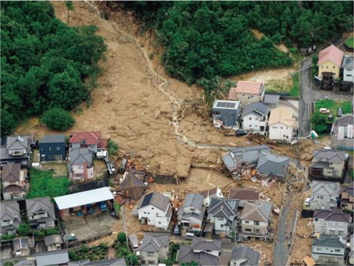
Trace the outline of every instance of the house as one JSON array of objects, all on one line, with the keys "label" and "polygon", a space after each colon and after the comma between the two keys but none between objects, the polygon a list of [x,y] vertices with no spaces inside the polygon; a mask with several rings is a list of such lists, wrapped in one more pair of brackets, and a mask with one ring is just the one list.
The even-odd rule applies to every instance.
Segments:
[{"label": "house", "polygon": [[172,207],[169,201],[169,198],[164,196],[159,193],[154,192],[144,195],[139,204],[138,209],[138,217],[142,224],[154,225],[155,227],[160,229],[167,230],[169,226],[172,214]]},{"label": "house", "polygon": [[67,250],[55,250],[57,251],[53,251],[38,253],[36,255],[36,260],[37,266],[59,265],[68,265],[69,261],[69,258]]},{"label": "house", "polygon": [[344,261],[346,245],[341,242],[339,237],[331,236],[322,234],[317,238],[312,239],[312,256],[318,265],[344,265]]},{"label": "house", "polygon": [[242,208],[243,208],[246,203],[254,203],[259,200],[259,192],[252,188],[235,189],[231,188],[229,192],[229,199],[231,199],[238,200],[239,202],[238,206]]},{"label": "house", "polygon": [[0,157],[1,165],[11,163],[20,163],[22,167],[28,167],[30,159],[31,152],[31,148],[30,146],[33,141],[33,135],[13,135],[11,136],[2,136],[1,138]]},{"label": "house", "polygon": [[19,225],[21,221],[20,210],[17,201],[9,201],[7,202],[1,202],[1,213],[0,211],[1,219],[1,226],[0,235],[6,234],[10,235],[16,233],[16,230]]},{"label": "house", "polygon": [[242,114],[242,128],[246,130],[252,130],[252,132],[257,133],[264,135],[266,133],[268,116],[269,110],[268,112],[268,107],[264,104],[260,102],[253,102],[244,106]]},{"label": "house", "polygon": [[107,141],[102,139],[101,138],[101,133],[98,131],[94,132],[87,132],[75,133],[70,136],[69,143],[70,143],[72,148],[79,148],[79,147],[83,148],[87,148],[91,151],[95,153],[99,150],[101,150],[106,149],[107,145]]},{"label": "house", "polygon": [[21,170],[21,164],[19,163],[16,163],[12,164],[7,164],[3,165],[2,177],[3,187],[3,195],[5,200],[12,200],[12,199],[16,200],[23,199],[25,195],[24,189],[25,185],[25,176],[26,172],[25,170]]},{"label": "house", "polygon": [[229,148],[229,151],[232,152],[239,162],[239,163],[244,164],[253,165],[257,165],[259,158],[259,156],[262,151],[266,153],[270,151],[269,147],[265,145],[253,145],[255,146],[241,147]]},{"label": "house", "polygon": [[340,70],[343,57],[343,52],[339,49],[333,45],[332,45],[328,47],[321,51],[320,50],[317,66],[318,64],[318,77],[322,78],[326,75],[330,75],[333,79],[339,78],[340,76]]},{"label": "house", "polygon": [[318,149],[313,151],[313,158],[312,163],[309,167],[309,175],[312,179],[317,180],[340,182],[344,179],[346,164],[349,158],[348,154],[344,152],[328,149]]},{"label": "house", "polygon": [[342,65],[341,66],[343,70],[343,81],[350,82],[354,83],[354,58],[353,56],[349,56],[345,55],[343,59]]},{"label": "house", "polygon": [[314,210],[313,220],[315,234],[316,233],[342,237],[346,238],[350,230],[350,226],[352,221],[350,214],[343,213],[342,209],[335,209],[331,210]]},{"label": "house", "polygon": [[264,96],[265,92],[265,88],[264,83],[260,82],[248,81],[238,81],[236,87],[230,89],[229,92],[228,96],[228,100],[239,100],[241,105],[245,105],[249,103],[255,102],[259,102],[263,101]]},{"label": "house", "polygon": [[55,221],[56,219],[53,205],[49,197],[43,197],[45,198],[41,198],[27,199],[26,201],[27,215],[30,227],[33,229],[42,228],[51,228],[55,227]]},{"label": "house", "polygon": [[74,181],[82,181],[92,179],[94,178],[93,159],[93,155],[92,151],[88,148],[70,148],[69,151],[68,166],[70,179]]},{"label": "house", "polygon": [[46,248],[47,246],[47,251],[53,251],[62,249],[63,240],[61,234],[53,234],[55,235],[51,235],[44,237],[44,241]]},{"label": "house", "polygon": [[313,180],[311,184],[311,188],[312,192],[310,199],[310,208],[311,210],[320,209],[325,210],[329,210],[332,208],[336,208],[340,191],[340,186],[339,182],[329,182]]},{"label": "house", "polygon": [[40,139],[38,143],[39,147],[40,161],[43,162],[61,162],[66,160],[66,151],[65,136],[63,135],[48,135],[41,139]]},{"label": "house", "polygon": [[260,253],[246,245],[233,246],[230,261],[230,266],[258,266],[259,264],[260,257]]},{"label": "house", "polygon": [[179,224],[183,223],[183,226],[187,228],[187,231],[192,231],[193,233],[197,233],[202,231],[202,225],[205,212],[205,208],[203,205],[203,201],[204,199],[202,195],[198,194],[187,194],[183,205],[178,211],[177,213]]},{"label": "house", "polygon": [[239,128],[239,103],[240,102],[236,101],[215,100],[212,109],[212,114],[213,122],[215,127],[219,127],[222,125],[227,128]]},{"label": "house", "polygon": [[265,152],[260,152],[258,163],[256,169],[258,173],[262,175],[274,177],[282,181],[284,181],[287,176],[290,159],[288,157],[282,156],[278,156],[271,153]]},{"label": "house", "polygon": [[353,210],[354,208],[354,186],[352,182],[348,187],[342,186],[340,196],[340,206],[342,209],[346,209]]},{"label": "house", "polygon": [[147,188],[147,183],[144,182],[145,177],[145,173],[143,172],[138,171],[134,170],[130,170],[129,172],[125,172],[123,179],[120,184],[118,191],[133,199],[134,200],[139,200],[140,198],[144,193]]},{"label": "house", "polygon": [[289,108],[281,106],[272,110],[271,110],[269,119],[268,123],[269,129],[269,139],[272,140],[284,142],[289,143],[293,140],[294,135],[293,132],[295,128],[295,120],[292,116],[292,112]]},{"label": "house", "polygon": [[245,204],[240,217],[241,224],[241,228],[242,236],[246,238],[251,237],[265,239],[268,237],[268,230],[271,220],[272,203],[258,201],[254,203],[247,203]]},{"label": "house", "polygon": [[347,150],[353,150],[354,148],[354,135],[353,131],[354,119],[354,114],[349,114],[351,115],[346,115],[336,119],[332,126],[331,132],[331,136],[330,145],[333,148]]},{"label": "house", "polygon": [[30,243],[29,237],[20,237],[22,238],[17,238],[13,239],[13,247],[14,255],[17,257],[21,257],[30,255]]},{"label": "house", "polygon": [[198,193],[204,197],[203,204],[204,206],[209,207],[211,199],[214,198],[223,198],[223,195],[220,188],[214,187],[216,188],[210,189],[208,189]]},{"label": "house", "polygon": [[229,236],[233,232],[234,234],[237,224],[237,220],[238,200],[230,199],[226,199],[212,198],[210,205],[208,209],[208,220],[214,225],[214,229],[216,233],[223,233]]},{"label": "house", "polygon": [[158,260],[167,259],[168,254],[169,240],[169,234],[147,233],[145,233],[142,242],[140,249],[140,254],[143,266],[144,265],[156,265],[160,262]]},{"label": "house", "polygon": [[240,163],[238,161],[236,157],[232,152],[228,152],[228,153],[222,155],[221,158],[225,166],[230,173],[236,173],[238,169]]},{"label": "house", "polygon": [[218,266],[219,258],[221,250],[221,241],[217,240],[208,240],[204,238],[194,237],[190,245],[181,245],[179,250],[177,251],[177,255],[176,262],[180,264],[185,263],[189,263],[193,261],[199,265]]}]

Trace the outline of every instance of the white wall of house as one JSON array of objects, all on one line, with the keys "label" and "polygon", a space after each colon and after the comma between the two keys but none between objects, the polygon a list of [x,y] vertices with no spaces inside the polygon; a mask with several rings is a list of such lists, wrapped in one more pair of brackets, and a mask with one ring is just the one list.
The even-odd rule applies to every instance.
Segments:
[{"label": "white wall of house", "polygon": [[220,188],[217,188],[216,194],[210,195],[209,196],[204,198],[203,203],[204,206],[209,207],[211,200],[212,197],[220,198],[224,198]]},{"label": "white wall of house", "polygon": [[[315,209],[319,209],[328,210],[333,207],[335,207],[335,203],[334,202],[336,201],[337,195],[334,195],[322,193],[317,193],[313,195],[311,195],[310,205],[310,209],[314,210]],[[331,201],[332,199],[332,203]]]},{"label": "white wall of house", "polygon": [[[266,127],[267,122],[260,117],[254,114],[249,114],[244,116],[243,115],[243,120],[242,125],[243,129],[247,130],[251,130],[255,131],[260,132],[263,134],[265,133]],[[262,129],[260,128],[263,127]]]},{"label": "white wall of house", "polygon": [[198,253],[202,252],[210,254],[217,257],[219,256],[219,252],[218,250],[210,251],[212,250],[208,251],[203,249],[203,250],[194,249],[193,251],[194,253]]},{"label": "white wall of house", "polygon": [[[208,218],[210,222],[210,223],[214,224],[214,228],[217,233],[223,233],[227,234],[231,233],[232,229],[227,222],[227,219],[225,218],[221,218],[215,217],[211,215],[210,214]],[[232,219],[231,217],[230,219]]]},{"label": "white wall of house", "polygon": [[269,127],[269,139],[274,140],[279,140],[284,141],[291,142],[293,137],[293,128],[284,124],[280,123],[276,123],[270,126]]},{"label": "white wall of house", "polygon": [[3,192],[4,199],[7,200],[19,200],[24,199],[24,192],[19,193],[5,192],[4,194]]},{"label": "white wall of house", "polygon": [[143,263],[143,265],[158,265],[159,258],[160,259],[166,259],[167,257],[167,250],[166,248],[162,248],[161,247],[160,252],[146,252],[142,251],[141,254],[142,259]]},{"label": "white wall of house", "polygon": [[[247,220],[242,220],[241,224],[242,228],[242,233],[247,234],[266,235],[268,231],[268,223],[262,222],[258,222]],[[256,224],[257,223],[259,224]]]},{"label": "white wall of house", "polygon": [[194,231],[198,231],[198,232],[202,230],[202,220],[197,219],[193,217],[189,217],[188,219],[182,219],[181,222],[185,226],[191,227],[189,229],[189,230]]},{"label": "white wall of house", "polygon": [[151,205],[148,205],[138,210],[138,218],[141,219],[147,218],[147,224],[149,225],[153,225],[158,228],[164,229],[165,230],[167,229],[170,222],[171,217],[166,217],[166,214],[169,208],[169,206],[167,207],[165,211],[163,211]]},{"label": "white wall of house", "polygon": [[344,69],[343,74],[343,81],[354,82],[354,69]]},{"label": "white wall of house", "polygon": [[338,236],[347,237],[348,233],[348,231],[349,223],[344,222],[340,222],[326,221],[323,219],[314,219],[315,234],[316,233]]},{"label": "white wall of house", "polygon": [[230,262],[230,266],[239,266],[243,263],[247,261],[246,259],[240,259],[236,260],[231,260]]}]

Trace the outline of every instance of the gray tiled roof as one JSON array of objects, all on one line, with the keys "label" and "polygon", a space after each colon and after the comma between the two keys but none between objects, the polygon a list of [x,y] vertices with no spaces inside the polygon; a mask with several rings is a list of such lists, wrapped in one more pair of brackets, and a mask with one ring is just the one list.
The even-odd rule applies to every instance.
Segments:
[{"label": "gray tiled roof", "polygon": [[266,105],[260,102],[255,102],[247,104],[243,108],[243,116],[250,115],[248,114],[253,114],[259,116],[259,117],[264,116],[266,116],[268,113],[268,109]]},{"label": "gray tiled roof", "polygon": [[93,154],[92,151],[91,152],[89,148],[77,148],[73,149],[70,149],[69,152],[69,163],[71,168],[72,166],[73,165],[80,165],[85,162],[90,166],[92,165]]},{"label": "gray tiled roof", "polygon": [[340,190],[340,187],[339,182],[333,182],[321,181],[313,180],[311,184],[312,194],[313,195],[315,195],[319,193],[319,192],[323,193],[324,191],[326,194],[333,195],[338,195]]},{"label": "gray tiled roof", "polygon": [[231,148],[228,150],[235,154],[235,156],[240,157],[242,162],[247,163],[257,163],[259,156],[262,151],[265,152],[269,152],[270,150],[270,148],[268,146],[264,145],[254,145],[256,146],[242,147]]},{"label": "gray tiled roof", "polygon": [[279,102],[280,96],[280,95],[273,94],[269,94],[265,93],[263,102],[267,104],[277,104]]},{"label": "gray tiled roof", "polygon": [[239,189],[230,189],[229,196],[230,199],[245,200],[259,200],[259,192],[252,188],[243,188]]},{"label": "gray tiled roof", "polygon": [[346,245],[345,245],[340,241],[339,237],[335,236],[325,235],[326,234],[321,234],[318,239],[316,238],[315,237],[312,241],[312,245],[314,246],[323,247],[342,248],[346,249]]},{"label": "gray tiled roof", "polygon": [[169,235],[167,234],[149,233],[145,233],[144,236],[140,249],[140,251],[145,252],[159,252],[161,248],[168,247],[169,243]]},{"label": "gray tiled roof", "polygon": [[59,234],[53,234],[55,235],[51,235],[44,237],[44,241],[46,246],[48,246],[54,244],[59,244],[63,243],[63,240],[61,235]]},{"label": "gray tiled roof", "polygon": [[347,55],[343,57],[342,66],[342,68],[349,69],[353,69],[354,67],[354,57],[352,56],[347,56]]},{"label": "gray tiled roof", "polygon": [[1,167],[3,167],[2,176],[2,181],[5,182],[16,182],[20,181],[20,178],[21,164],[17,163],[13,164],[5,164]]},{"label": "gray tiled roof", "polygon": [[284,156],[277,156],[273,154],[264,152],[261,152],[258,162],[257,166],[257,170],[260,174],[273,175],[279,176],[284,178],[287,174],[287,170],[289,165],[289,158]]},{"label": "gray tiled roof", "polygon": [[189,246],[185,245],[181,245],[176,260],[179,264],[184,263],[188,263],[193,261],[197,263],[200,265],[217,266],[219,260],[218,256],[214,256],[205,252],[193,252],[193,249]]},{"label": "gray tiled roof", "polygon": [[345,161],[346,159],[346,153],[344,152],[334,150],[330,149],[331,150],[325,149],[319,149],[313,151],[313,157],[318,159],[325,160],[329,163],[341,163]]},{"label": "gray tiled roof", "polygon": [[313,218],[322,219],[327,220],[325,221],[341,222],[345,222],[350,223],[351,221],[351,217],[349,214],[345,213],[340,209],[335,209],[337,210],[316,210],[315,209]]},{"label": "gray tiled roof", "polygon": [[42,143],[61,143],[65,142],[65,136],[63,135],[47,135],[45,136],[41,139],[39,141],[40,145]]},{"label": "gray tiled roof", "polygon": [[26,201],[27,215],[28,217],[33,215],[35,213],[44,211],[44,212],[48,213],[48,217],[44,218],[40,218],[47,221],[53,221],[56,219],[52,202],[51,202],[49,197],[43,197],[45,198],[41,198],[27,199]]},{"label": "gray tiled roof", "polygon": [[222,158],[223,162],[229,171],[231,172],[237,169],[238,165],[237,161],[233,153],[229,152],[229,153],[222,155]]},{"label": "gray tiled roof", "polygon": [[29,260],[23,260],[19,262],[14,264],[14,266],[35,266],[35,261]]},{"label": "gray tiled roof", "polygon": [[192,239],[191,248],[194,250],[205,250],[220,251],[221,249],[221,241],[217,240],[210,240],[203,238],[195,237]]},{"label": "gray tiled roof", "polygon": [[198,194],[187,194],[187,195],[184,202],[183,207],[183,208],[192,207],[193,207],[200,210],[201,208],[202,210],[203,199],[204,199],[202,195]]},{"label": "gray tiled roof", "polygon": [[140,208],[141,208],[143,203],[149,198],[148,202],[145,203],[143,207],[147,206],[148,205],[152,205],[159,209],[165,212],[169,204],[169,198],[159,193],[155,192],[154,193],[150,193],[144,196],[140,202],[139,207]]},{"label": "gray tiled roof", "polygon": [[6,202],[1,202],[1,210],[0,208],[1,221],[6,220],[12,220],[14,221],[14,225],[4,226],[0,226],[1,230],[0,232],[6,232],[6,229],[13,229],[17,227],[20,224],[21,220],[19,205],[18,205],[17,201],[4,201]]},{"label": "gray tiled roof", "polygon": [[241,214],[241,219],[243,220],[256,221],[260,221],[267,222],[270,217],[272,208],[272,204],[269,202],[264,202],[258,201],[254,203],[246,203],[243,210]]},{"label": "gray tiled roof", "polygon": [[212,198],[208,211],[208,214],[210,214],[215,217],[223,218],[227,218],[237,215],[237,210],[239,202],[238,200],[228,199],[226,199]]},{"label": "gray tiled roof", "polygon": [[354,115],[350,114],[351,115],[346,115],[340,118],[337,118],[335,122],[334,126],[339,127],[337,126],[342,126],[353,125],[354,123]]},{"label": "gray tiled roof", "polygon": [[81,265],[92,266],[126,266],[125,258],[121,258],[117,259],[109,259],[96,261],[88,262],[87,264],[83,264]]},{"label": "gray tiled roof", "polygon": [[242,266],[257,266],[259,265],[260,253],[246,245],[242,245],[244,246],[237,246],[233,247],[231,256],[230,261],[237,260],[243,260],[245,261],[240,264]]},{"label": "gray tiled roof", "polygon": [[37,253],[36,256],[36,258],[37,266],[58,265],[61,264],[65,264],[69,262],[69,258],[68,253],[66,250],[60,250],[56,251],[53,251],[41,253]]},{"label": "gray tiled roof", "polygon": [[17,148],[24,149],[22,148],[27,149],[29,144],[29,140],[28,136],[16,135],[12,135],[14,136],[8,136],[7,139],[7,149],[19,149]]}]

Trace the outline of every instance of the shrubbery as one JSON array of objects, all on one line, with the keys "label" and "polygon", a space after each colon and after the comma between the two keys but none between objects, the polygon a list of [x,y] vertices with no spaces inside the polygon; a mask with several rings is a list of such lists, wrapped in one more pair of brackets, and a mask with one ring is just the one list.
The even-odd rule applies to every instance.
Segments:
[{"label": "shrubbery", "polygon": [[102,243],[98,246],[89,248],[85,245],[81,245],[79,249],[72,250],[68,251],[70,260],[74,261],[83,260],[92,260],[90,261],[101,260],[106,259],[108,252],[108,246]]},{"label": "shrubbery", "polygon": [[30,228],[28,224],[24,222],[21,222],[17,229],[18,234],[21,236],[27,236],[30,232]]},{"label": "shrubbery", "polygon": [[57,108],[56,108],[49,110],[44,112],[44,113],[40,119],[40,122],[44,124],[49,128],[55,130],[63,131],[71,127],[75,122],[75,121],[70,114],[70,113],[64,110]]},{"label": "shrubbery", "polygon": [[117,143],[110,139],[109,139],[107,144],[108,152],[109,155],[113,155],[117,153],[119,149],[119,147]]},{"label": "shrubbery", "polygon": [[323,115],[318,112],[314,112],[316,113],[313,113],[310,119],[310,121],[312,125],[312,129],[316,131],[316,133],[320,134],[326,132],[327,128],[327,120],[326,116]]},{"label": "shrubbery", "polygon": [[82,81],[94,79],[99,71],[98,63],[106,49],[103,38],[94,34],[97,30],[95,26],[70,27],[56,19],[52,5],[46,1],[4,1],[1,6],[1,128],[2,134],[10,134],[15,128],[19,120],[34,115],[40,115],[45,111],[57,107],[66,110],[71,110],[82,101],[88,99],[91,89]]}]

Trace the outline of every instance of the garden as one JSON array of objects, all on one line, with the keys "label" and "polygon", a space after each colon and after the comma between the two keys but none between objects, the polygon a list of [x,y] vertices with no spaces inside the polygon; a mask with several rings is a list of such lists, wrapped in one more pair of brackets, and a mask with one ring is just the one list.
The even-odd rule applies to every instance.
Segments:
[{"label": "garden", "polygon": [[[332,114],[335,117],[337,114],[337,109],[340,107],[342,109],[342,113],[345,114],[351,113],[351,101],[337,101],[329,99],[324,99],[326,100],[320,100],[315,102],[315,105],[314,112],[319,112],[320,108],[325,108],[329,110],[331,115]],[[323,114],[326,115],[328,114]]]},{"label": "garden", "polygon": [[68,252],[70,260],[75,261],[87,260],[94,261],[106,259],[108,252],[108,247],[106,244],[102,243],[98,246],[94,247],[90,247],[90,248],[84,245],[81,245],[81,247],[77,249],[71,250]]},{"label": "garden", "polygon": [[48,197],[48,196],[52,198],[60,196],[65,195],[69,192],[68,188],[70,184],[69,180],[65,177],[53,177],[52,171],[45,171],[32,168],[30,171],[30,188],[27,197],[27,199],[42,197]]}]

